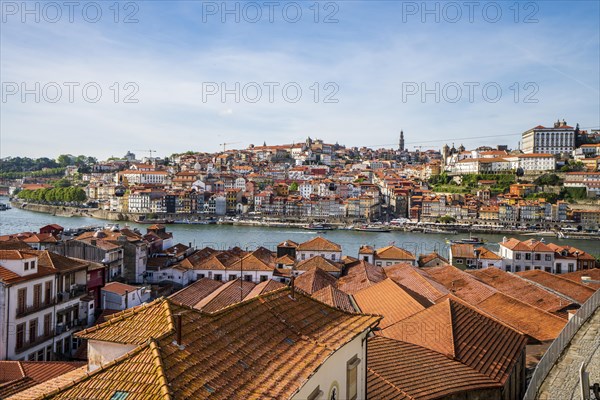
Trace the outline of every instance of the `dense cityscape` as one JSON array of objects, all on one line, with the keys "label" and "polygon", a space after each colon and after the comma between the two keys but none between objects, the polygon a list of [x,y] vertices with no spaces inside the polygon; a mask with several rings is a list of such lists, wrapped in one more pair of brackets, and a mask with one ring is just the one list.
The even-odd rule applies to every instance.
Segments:
[{"label": "dense cityscape", "polygon": [[[473,149],[444,145],[441,150],[407,149],[403,130],[396,149],[348,148],[308,137],[304,143],[226,148],[217,153],[188,152],[160,158],[152,153],[139,158],[129,150],[124,157],[100,161],[88,156],[63,155],[55,159],[3,158],[4,213],[44,213],[51,216],[94,217],[97,225],[63,227],[55,222],[24,232],[4,232],[0,235],[2,327],[1,357],[5,380],[0,386],[1,398],[35,398],[55,393],[62,398],[102,398],[121,391],[188,398],[254,396],[276,398],[318,399],[324,391],[345,397],[394,398],[430,393],[430,398],[523,398],[542,357],[582,307],[599,301],[600,255],[593,243],[599,239],[600,131],[585,131],[558,120],[553,127],[538,126],[524,132],[519,150],[501,144]],[[239,229],[288,227],[312,235],[301,243],[282,236],[277,245],[205,247],[181,243],[169,227],[196,225],[198,238],[225,224]],[[327,237],[339,229],[370,235],[444,234],[450,237],[439,251],[413,253],[394,242],[377,248],[366,236],[355,254]],[[138,364],[149,381],[129,390],[111,377]],[[436,376],[465,375],[450,386],[438,386],[435,380],[412,380],[423,368],[435,370]],[[310,361],[290,372],[290,359],[312,353]],[[213,360],[211,349],[229,345],[228,358]],[[248,345],[271,354],[267,360],[256,361]],[[505,234],[498,243],[486,240],[485,233]],[[176,352],[183,351],[188,363],[178,366]],[[51,365],[55,367],[40,375],[35,364]],[[277,385],[265,385],[266,375],[276,377]],[[266,328],[273,333],[247,339]],[[236,373],[235,390],[226,376]],[[208,325],[222,334],[202,333]],[[556,390],[540,384],[539,394]]]},{"label": "dense cityscape", "polygon": [[0,0],[0,400],[600,400],[600,1],[369,1],[226,0],[80,1]]}]

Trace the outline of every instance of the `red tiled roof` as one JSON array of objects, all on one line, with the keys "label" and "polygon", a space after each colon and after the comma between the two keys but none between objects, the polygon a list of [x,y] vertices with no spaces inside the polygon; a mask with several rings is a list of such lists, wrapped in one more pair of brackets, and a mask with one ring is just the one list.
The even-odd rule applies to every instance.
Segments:
[{"label": "red tiled roof", "polygon": [[352,295],[361,312],[369,314],[376,314],[384,317],[380,325],[382,329],[417,313],[425,309],[425,307],[417,301],[397,284],[389,278],[374,285],[361,290]]},{"label": "red tiled roof", "polygon": [[337,284],[337,279],[327,272],[318,267],[311,269],[308,271],[301,274],[295,279],[294,284],[296,288],[310,295],[330,285],[336,288]]},{"label": "red tiled roof", "polygon": [[220,287],[224,283],[208,278],[202,278],[168,297],[178,303],[192,307]]},{"label": "red tiled roof", "polygon": [[518,271],[517,275],[562,294],[582,304],[595,293],[595,290],[580,283],[575,282],[557,275],[540,270],[532,270],[519,272]]},{"label": "red tiled roof", "polygon": [[381,267],[378,267],[363,260],[361,260],[347,266],[347,271],[345,276],[341,277],[338,281],[338,289],[339,289],[348,294],[353,294],[363,289],[373,285],[386,279],[385,273]]}]

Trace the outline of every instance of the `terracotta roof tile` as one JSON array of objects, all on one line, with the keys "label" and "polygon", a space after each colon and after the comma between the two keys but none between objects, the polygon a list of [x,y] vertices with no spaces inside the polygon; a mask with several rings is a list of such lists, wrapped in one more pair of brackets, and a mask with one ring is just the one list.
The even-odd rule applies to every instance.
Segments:
[{"label": "terracotta roof tile", "polygon": [[377,249],[375,256],[377,259],[388,260],[416,260],[415,256],[410,252],[408,251],[393,245]]},{"label": "terracotta roof tile", "polygon": [[355,312],[357,311],[353,305],[350,296],[331,285],[329,285],[313,293],[312,296],[313,298],[326,304],[332,307],[338,308],[347,312]]},{"label": "terracotta roof tile", "polygon": [[478,311],[474,308],[455,298],[449,298],[410,317],[402,320],[382,331],[382,335],[424,347],[442,354],[472,368],[499,383],[504,383],[510,374],[512,367],[520,355],[526,344],[527,338],[519,332],[491,317]]},{"label": "terracotta roof tile", "polygon": [[244,299],[245,300],[251,299],[257,296],[276,290],[280,289],[286,286],[284,283],[280,282],[271,279],[262,282],[256,285],[248,294]]},{"label": "terracotta roof tile", "polygon": [[193,306],[196,309],[208,312],[214,312],[231,305],[240,302],[253,290],[256,285],[252,282],[240,280],[239,278],[235,280],[229,281],[216,289],[210,294],[199,301]]},{"label": "terracotta roof tile", "polygon": [[361,290],[352,295],[361,312],[365,313],[382,315],[384,317],[380,325],[382,329],[411,316],[425,309],[425,307],[416,300],[396,283],[388,278],[374,285]]},{"label": "terracotta roof tile", "polygon": [[406,263],[401,263],[383,268],[386,276],[410,291],[411,292],[421,296],[431,302],[435,302],[447,295],[449,291],[446,287],[432,279],[421,269]]},{"label": "terracotta roof tile", "polygon": [[568,279],[563,278],[563,277],[540,270],[531,270],[516,273],[521,277],[564,295],[582,304],[595,293],[594,289]]},{"label": "terracotta roof tile", "polygon": [[593,280],[600,281],[600,268],[593,268],[593,269],[577,271],[569,273],[562,274],[561,277],[573,281],[573,282],[582,284],[585,286],[590,287],[596,290],[600,289],[600,283],[584,283],[580,280],[582,276],[589,276]]},{"label": "terracotta roof tile", "polygon": [[369,366],[368,370],[367,397],[371,399],[385,400],[390,399],[420,399],[425,400],[447,398],[453,398],[453,395],[462,396],[469,391],[478,391],[478,394],[486,394],[481,390],[499,388],[503,385],[470,367],[429,349],[409,343],[383,337],[369,338],[368,347]]},{"label": "terracotta roof tile", "polygon": [[204,298],[220,287],[224,283],[208,278],[202,278],[168,297],[178,303],[192,307]]},{"label": "terracotta roof tile", "polygon": [[301,274],[295,279],[294,284],[296,288],[310,295],[330,285],[336,287],[337,285],[337,279],[329,273],[318,267],[315,267]]},{"label": "terracotta roof tile", "polygon": [[341,273],[341,265],[333,261],[327,259],[319,255],[319,256],[312,257],[297,264],[295,268],[296,270],[305,271],[309,271],[313,269],[318,268],[324,271],[332,273]]},{"label": "terracotta roof tile", "polygon": [[363,260],[361,260],[352,264],[347,267],[347,274],[338,280],[338,289],[339,289],[348,294],[353,294],[359,291],[382,281],[386,278],[384,271],[381,267],[378,267]]},{"label": "terracotta roof tile", "polygon": [[298,245],[297,249],[300,251],[330,251],[341,252],[341,246],[326,239],[320,236],[318,236],[310,240],[302,243]]},{"label": "terracotta roof tile", "polygon": [[536,307],[548,312],[556,314],[564,318],[567,317],[565,309],[576,305],[565,298],[557,295],[534,284],[514,274],[509,273],[496,268],[486,268],[478,270],[470,270],[466,272],[474,276],[483,282],[508,295],[528,304]]},{"label": "terracotta roof tile", "polygon": [[[380,317],[349,313],[328,306],[297,292],[292,298],[290,288],[282,288],[211,314],[192,309],[179,307],[169,300],[160,299],[148,306],[140,307],[131,311],[128,318],[134,319],[141,314],[151,314],[141,319],[147,322],[162,320],[162,313],[170,316],[178,312],[182,317],[181,343],[173,343],[176,337],[172,323],[166,333],[154,329],[153,324],[138,327],[138,336],[150,338],[135,350],[59,392],[53,393],[49,398],[108,398],[117,391],[129,391],[132,398],[161,398],[228,399],[265,398],[279,399],[292,397],[297,391],[334,351],[378,323]],[[118,333],[112,332],[117,325],[106,325],[96,331],[98,341],[116,337]]]}]

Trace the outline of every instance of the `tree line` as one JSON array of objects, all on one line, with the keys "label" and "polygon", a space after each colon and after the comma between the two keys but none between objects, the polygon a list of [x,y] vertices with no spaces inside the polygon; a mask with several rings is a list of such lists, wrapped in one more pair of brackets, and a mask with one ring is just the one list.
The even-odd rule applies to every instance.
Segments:
[{"label": "tree line", "polygon": [[52,203],[56,202],[63,203],[83,203],[87,198],[85,191],[80,188],[71,186],[69,187],[63,187],[47,188],[32,190],[23,190],[18,193],[18,198],[29,201],[38,202],[47,202]]}]

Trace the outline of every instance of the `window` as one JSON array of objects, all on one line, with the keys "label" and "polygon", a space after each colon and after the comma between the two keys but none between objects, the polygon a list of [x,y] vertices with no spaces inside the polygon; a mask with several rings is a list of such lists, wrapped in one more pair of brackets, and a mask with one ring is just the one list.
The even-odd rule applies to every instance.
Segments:
[{"label": "window", "polygon": [[214,280],[218,281],[222,281],[222,274],[214,274]]},{"label": "window", "polygon": [[525,260],[531,260],[531,253],[525,253]]},{"label": "window", "polygon": [[40,349],[37,353],[37,361],[44,361],[44,359],[45,349]]},{"label": "window", "polygon": [[376,263],[377,266],[382,266],[382,262],[379,261],[377,262]]},{"label": "window", "polygon": [[519,272],[521,271],[521,267],[520,265],[516,265],[515,268],[515,272]]},{"label": "window", "polygon": [[238,275],[232,274],[231,273],[228,277],[229,281],[233,281],[236,280],[237,276]]},{"label": "window", "polygon": [[545,261],[551,261],[551,256],[550,254],[546,254],[545,257]]},{"label": "window", "polygon": [[266,275],[260,275],[260,282],[263,282],[268,280],[268,276]]},{"label": "window", "polygon": [[29,270],[29,262],[25,262],[24,265],[24,269],[25,271]]},{"label": "window", "polygon": [[506,268],[506,272],[512,272],[512,268],[511,265],[507,265]]},{"label": "window", "polygon": [[39,308],[41,304],[42,300],[42,285],[40,284],[36,284],[33,288],[33,302],[34,308]]},{"label": "window", "polygon": [[34,344],[37,338],[38,322],[37,318],[33,319],[29,322],[29,342]]},{"label": "window", "polygon": [[46,357],[45,361],[51,361],[52,359],[52,347],[51,345],[46,347]]},{"label": "window", "polygon": [[545,267],[544,270],[545,268],[545,272],[552,273],[552,268],[550,267]]},{"label": "window", "polygon": [[252,282],[252,275],[245,275],[244,277],[244,281],[250,282],[251,280]]},{"label": "window", "polygon": [[320,386],[317,386],[309,395],[307,398],[307,400],[316,400],[320,399],[324,391],[320,390]]},{"label": "window", "polygon": [[520,260],[521,258],[521,253],[515,253],[515,258],[516,260]]},{"label": "window", "polygon": [[62,353],[62,346],[63,340],[61,339],[56,341],[56,353]]},{"label": "window", "polygon": [[541,254],[534,254],[534,258],[536,261],[540,261],[541,259]]},{"label": "window", "polygon": [[51,333],[51,323],[52,315],[53,314],[49,313],[44,316],[44,335],[45,337],[49,337]]},{"label": "window", "polygon": [[301,260],[305,260],[305,254],[301,254]]},{"label": "window", "polygon": [[332,260],[336,260],[336,255],[334,254],[332,254],[331,258]]},{"label": "window", "polygon": [[32,270],[35,269],[36,265],[36,262],[35,261],[31,261],[30,266],[30,267]]},{"label": "window", "polygon": [[204,278],[205,278],[205,274],[201,273],[197,273],[196,277],[197,279],[198,280]]},{"label": "window", "polygon": [[575,271],[574,266],[574,264],[573,263],[569,263],[568,266],[568,272],[573,272]]},{"label": "window", "polygon": [[346,382],[347,388],[346,392],[347,396],[347,399],[352,400],[356,400],[358,393],[358,366],[361,360],[357,356],[353,356],[347,363],[347,373]]},{"label": "window", "polygon": [[28,361],[35,361],[36,353],[34,352],[35,353],[30,353],[28,356]]},{"label": "window", "polygon": [[17,325],[16,330],[16,348],[17,350],[23,347],[25,338],[25,323],[22,323]]},{"label": "window", "polygon": [[463,264],[463,259],[456,259],[456,263],[459,264]]},{"label": "window", "polygon": [[560,263],[556,263],[555,267],[556,271],[557,274],[561,274],[562,272],[562,264]]},{"label": "window", "polygon": [[21,314],[25,312],[26,306],[26,301],[27,289],[23,288],[18,290],[17,311],[18,314]]},{"label": "window", "polygon": [[52,296],[52,283],[53,282],[49,281],[45,283],[45,295],[44,300],[46,305],[47,305],[51,304]]}]

